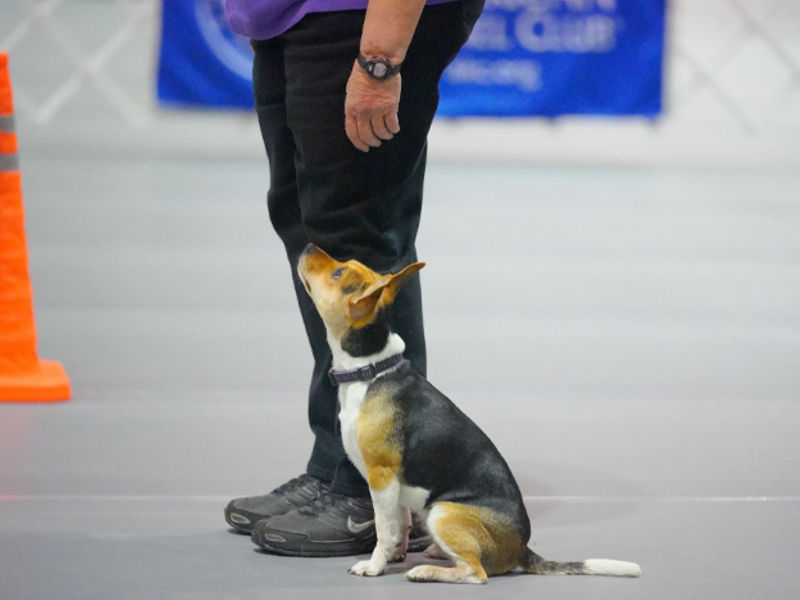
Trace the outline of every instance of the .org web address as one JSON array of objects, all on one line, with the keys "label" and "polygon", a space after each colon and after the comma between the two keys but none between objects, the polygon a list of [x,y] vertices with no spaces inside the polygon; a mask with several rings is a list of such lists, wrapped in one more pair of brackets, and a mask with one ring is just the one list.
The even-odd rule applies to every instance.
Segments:
[{"label": ".org web address", "polygon": [[527,92],[532,92],[541,88],[541,65],[535,60],[513,60],[503,59],[497,60],[457,59],[450,66],[444,75],[450,84],[471,84],[487,86],[500,86],[515,87]]}]

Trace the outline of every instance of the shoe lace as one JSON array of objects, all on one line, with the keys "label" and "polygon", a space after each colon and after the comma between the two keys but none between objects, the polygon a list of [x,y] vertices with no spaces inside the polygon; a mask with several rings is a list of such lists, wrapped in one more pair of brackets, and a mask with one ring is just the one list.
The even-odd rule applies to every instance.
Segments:
[{"label": "shoe lace", "polygon": [[292,479],[291,480],[275,489],[272,493],[281,494],[291,491],[305,484],[319,485],[318,480],[308,474],[304,474]]},{"label": "shoe lace", "polygon": [[342,497],[336,497],[339,495],[328,491],[323,491],[320,495],[308,504],[298,509],[297,512],[302,515],[315,517],[326,510],[330,505],[340,502]]},{"label": "shoe lace", "polygon": [[304,506],[298,509],[297,513],[309,516],[316,516],[330,509],[337,511],[341,514],[347,515],[356,511],[372,511],[372,504],[370,499],[357,498],[331,492],[327,484],[323,483],[320,495],[315,499]]}]

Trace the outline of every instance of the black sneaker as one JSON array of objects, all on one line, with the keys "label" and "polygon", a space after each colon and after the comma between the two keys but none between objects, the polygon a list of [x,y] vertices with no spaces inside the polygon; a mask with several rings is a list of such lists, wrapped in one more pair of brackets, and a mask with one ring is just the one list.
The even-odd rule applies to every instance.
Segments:
[{"label": "black sneaker", "polygon": [[287,514],[258,522],[252,530],[252,542],[269,552],[288,556],[317,557],[346,556],[371,552],[376,542],[374,515],[370,499],[349,497],[326,492],[307,505]]},{"label": "black sneaker", "polygon": [[[346,556],[373,552],[376,542],[376,536],[372,504],[370,498],[354,498],[328,492],[324,492],[307,506],[277,517],[258,522],[253,529],[252,536],[253,542],[267,552],[288,556],[311,557],[323,557]],[[408,552],[423,551],[433,540],[416,526],[410,534]]]},{"label": "black sneaker", "polygon": [[328,489],[327,484],[307,474],[303,474],[281,486],[266,495],[233,499],[224,510],[226,522],[238,532],[250,534],[255,524],[262,520],[286,514],[292,510],[307,505],[318,497]]}]

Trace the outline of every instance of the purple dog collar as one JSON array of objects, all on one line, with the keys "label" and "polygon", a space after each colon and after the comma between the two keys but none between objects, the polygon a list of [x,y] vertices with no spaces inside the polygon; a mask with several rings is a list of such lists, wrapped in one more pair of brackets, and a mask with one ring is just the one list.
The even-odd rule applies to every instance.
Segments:
[{"label": "purple dog collar", "polygon": [[379,374],[388,370],[402,362],[404,358],[402,354],[397,354],[377,363],[368,365],[357,369],[342,371],[336,371],[332,368],[328,373],[331,383],[335,386],[345,383],[356,382],[356,381],[367,382],[372,380]]}]

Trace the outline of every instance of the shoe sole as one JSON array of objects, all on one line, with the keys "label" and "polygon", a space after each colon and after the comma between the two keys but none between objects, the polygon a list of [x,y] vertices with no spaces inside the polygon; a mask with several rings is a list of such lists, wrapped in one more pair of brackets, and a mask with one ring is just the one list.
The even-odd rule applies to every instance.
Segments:
[{"label": "shoe sole", "polygon": [[[328,551],[320,550],[316,551],[310,550],[293,551],[271,545],[269,541],[265,539],[262,532],[255,530],[251,532],[251,541],[265,551],[274,554],[295,557],[305,557],[312,558],[335,557],[352,556],[371,553],[374,548],[374,543],[365,546],[359,550]],[[426,536],[423,538],[419,538],[408,544],[407,552],[412,553],[424,552],[433,542],[431,536]]]},{"label": "shoe sole", "polygon": [[236,533],[242,534],[246,534],[250,535],[253,531],[253,525],[247,526],[233,522],[226,513],[225,518],[226,521]]},{"label": "shoe sole", "polygon": [[302,550],[298,551],[288,550],[271,545],[270,542],[264,539],[262,532],[254,530],[251,536],[251,541],[265,551],[274,554],[293,557],[316,558],[353,556],[361,554],[367,554],[371,552],[374,547],[374,543],[367,545],[360,549],[356,550]]}]

